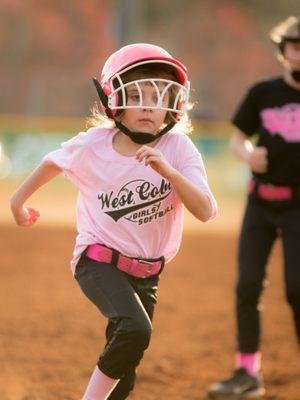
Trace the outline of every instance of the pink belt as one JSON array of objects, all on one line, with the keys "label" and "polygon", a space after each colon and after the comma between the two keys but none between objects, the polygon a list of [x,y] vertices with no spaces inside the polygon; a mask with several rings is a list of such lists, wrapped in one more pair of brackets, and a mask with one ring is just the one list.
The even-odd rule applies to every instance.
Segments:
[{"label": "pink belt", "polygon": [[[249,192],[252,193],[256,192],[257,196],[263,199],[271,201],[278,201],[291,200],[293,196],[293,188],[289,186],[279,186],[265,183],[257,182],[256,183],[252,178],[249,183]],[[297,197],[300,197],[300,188],[297,188]]]},{"label": "pink belt", "polygon": [[88,247],[86,253],[87,257],[96,261],[110,264],[114,264],[120,270],[126,273],[135,277],[142,278],[146,278],[150,276],[158,274],[162,270],[164,263],[163,257],[157,260],[151,261],[146,260],[142,259],[132,258],[125,256],[115,250],[99,244],[94,244],[89,246]]}]

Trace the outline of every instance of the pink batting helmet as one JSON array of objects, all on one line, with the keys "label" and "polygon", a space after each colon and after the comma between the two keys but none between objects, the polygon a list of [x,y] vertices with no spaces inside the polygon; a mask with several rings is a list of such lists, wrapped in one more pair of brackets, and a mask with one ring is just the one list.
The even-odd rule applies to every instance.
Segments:
[{"label": "pink batting helmet", "polygon": [[[113,84],[114,79],[121,74],[134,67],[150,63],[161,63],[169,65],[174,68],[174,72],[180,85],[185,88],[187,93],[189,93],[189,82],[187,76],[187,68],[180,62],[171,56],[167,51],[160,47],[152,44],[142,43],[137,43],[135,44],[127,45],[115,52],[108,58],[103,67],[100,80],[100,84],[105,95],[110,96],[113,92],[115,90]],[[116,109],[111,109],[112,115],[116,115]]]}]

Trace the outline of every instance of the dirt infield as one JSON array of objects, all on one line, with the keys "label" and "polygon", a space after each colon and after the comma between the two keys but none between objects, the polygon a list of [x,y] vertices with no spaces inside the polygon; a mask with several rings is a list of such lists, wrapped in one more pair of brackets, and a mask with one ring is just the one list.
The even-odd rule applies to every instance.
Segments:
[{"label": "dirt infield", "polygon": [[[104,342],[103,334],[105,322],[96,309],[83,295],[71,275],[68,265],[72,250],[74,235],[73,229],[57,229],[46,227],[27,229],[7,226],[0,228],[1,271],[0,292],[1,313],[0,338],[1,359],[0,400],[76,400],[80,399]],[[154,332],[151,344],[140,367],[136,390],[129,398],[139,400],[191,400],[204,399],[205,390],[210,383],[227,376],[233,365],[233,355],[235,344],[233,309],[234,305],[233,293],[235,270],[235,253],[236,239],[234,234],[185,234],[180,253],[166,268],[161,280],[158,304],[154,320]],[[265,310],[263,335],[264,371],[269,400],[300,400],[300,385],[299,352],[295,338],[290,311],[284,300],[280,249],[277,245],[271,260],[269,279],[270,284],[264,297]]]}]

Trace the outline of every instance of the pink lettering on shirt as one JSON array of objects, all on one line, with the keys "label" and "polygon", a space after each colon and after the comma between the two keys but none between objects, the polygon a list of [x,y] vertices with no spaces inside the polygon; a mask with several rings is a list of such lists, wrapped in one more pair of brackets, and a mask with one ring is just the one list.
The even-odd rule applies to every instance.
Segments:
[{"label": "pink lettering on shirt", "polygon": [[265,129],[266,129],[272,134],[278,134],[284,138],[288,142],[296,142],[300,141],[300,104],[295,103],[291,103],[281,107],[277,107],[264,109],[261,113],[262,122]]}]

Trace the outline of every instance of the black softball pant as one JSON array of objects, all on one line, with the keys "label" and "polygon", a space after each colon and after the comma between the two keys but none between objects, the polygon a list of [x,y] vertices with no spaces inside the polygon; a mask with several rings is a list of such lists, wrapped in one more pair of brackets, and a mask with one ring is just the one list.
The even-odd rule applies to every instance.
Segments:
[{"label": "black softball pant", "polygon": [[238,279],[236,291],[237,330],[238,348],[240,352],[249,353],[256,352],[260,345],[260,318],[259,303],[266,276],[266,268],[270,251],[275,240],[279,235],[282,239],[284,259],[284,275],[287,300],[292,310],[298,341],[300,345],[300,220],[300,205],[291,207],[285,206],[278,207],[250,198],[248,202],[244,217],[240,238],[238,256]]},{"label": "black softball pant", "polygon": [[106,330],[106,336],[107,342],[98,362],[99,369],[108,376],[115,379],[120,379],[119,383],[109,397],[109,400],[122,400],[127,398],[134,385],[136,368],[149,344],[152,331],[152,321],[154,309],[157,299],[158,275],[146,278],[135,278],[119,270],[113,265],[95,261],[87,258],[84,251],[77,265],[75,277],[84,293],[97,307],[104,316],[108,318],[108,324]]}]

